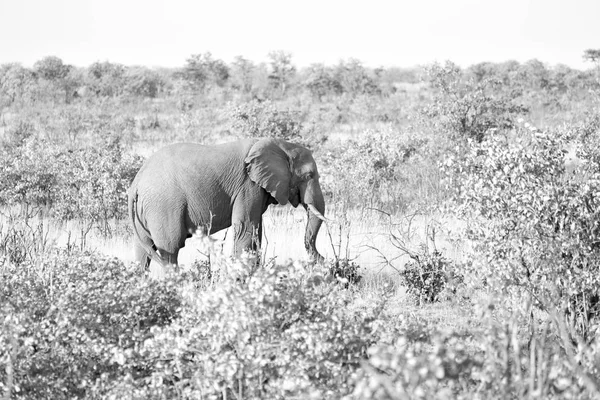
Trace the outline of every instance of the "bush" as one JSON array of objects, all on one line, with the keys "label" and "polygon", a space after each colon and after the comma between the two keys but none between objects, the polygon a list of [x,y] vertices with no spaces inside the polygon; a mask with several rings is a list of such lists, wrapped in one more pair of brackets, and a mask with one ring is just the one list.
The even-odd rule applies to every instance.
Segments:
[{"label": "bush", "polygon": [[437,64],[432,64],[427,70],[431,84],[438,91],[430,105],[423,108],[422,113],[425,118],[434,120],[441,132],[448,132],[452,138],[472,139],[479,142],[492,130],[505,130],[513,127],[516,118],[528,112],[526,108],[512,100],[516,96],[502,92],[502,82],[489,78],[477,82],[464,80],[462,72],[459,67],[449,61],[443,67]]},{"label": "bush", "polygon": [[[598,315],[598,296],[600,292],[600,230],[597,223],[599,216],[600,170],[597,164],[584,162],[575,174],[567,175],[565,171],[564,151],[566,139],[574,133],[553,134],[540,131],[528,124],[524,124],[509,138],[494,136],[466,150],[465,155],[451,158],[445,167],[449,174],[449,185],[454,191],[456,201],[462,205],[461,214],[471,222],[470,238],[476,242],[478,252],[484,257],[472,273],[485,276],[485,281],[493,288],[503,292],[530,293],[536,301],[536,305],[548,311],[567,309],[574,329],[586,337],[591,323]],[[593,147],[589,146],[588,159],[593,159]]]},{"label": "bush", "polygon": [[396,330],[396,334],[389,343],[381,342],[367,350],[369,356],[354,376],[352,398],[386,400],[402,398],[429,399],[521,399],[533,396],[546,399],[592,399],[598,395],[596,366],[592,366],[590,360],[598,357],[597,343],[582,351],[583,369],[574,358],[569,358],[561,348],[563,344],[556,340],[558,330],[552,330],[548,319],[529,327],[531,310],[530,304],[524,303],[507,312],[493,305],[502,303],[506,301],[501,297],[489,299],[489,304],[477,310],[478,326],[463,334],[445,332],[439,329],[432,329],[417,321],[403,320]]},{"label": "bush", "polygon": [[65,153],[59,153],[63,168],[60,172],[58,184],[55,189],[57,198],[53,206],[53,215],[60,219],[66,220],[76,218],[80,219],[99,228],[104,235],[110,234],[109,222],[113,219],[123,219],[127,214],[127,196],[126,191],[133,180],[142,163],[142,157],[124,154],[118,139],[110,139],[102,148],[92,147]]},{"label": "bush", "polygon": [[352,206],[356,205],[376,207],[382,205],[392,207],[397,206],[401,208],[406,207],[407,199],[414,194],[407,190],[404,185],[412,178],[409,177],[414,171],[406,166],[422,153],[427,141],[410,135],[404,135],[400,132],[393,130],[387,130],[377,131],[369,130],[364,132],[356,139],[350,140],[343,145],[320,155],[320,170],[322,177],[323,186],[328,189],[335,202],[344,206]]},{"label": "bush", "polygon": [[412,261],[407,263],[400,274],[409,294],[413,295],[417,300],[419,305],[426,303],[431,303],[439,300],[438,297],[445,288],[449,282],[457,283],[462,281],[463,277],[454,270],[452,262],[443,257],[441,252],[436,250],[431,253],[425,252],[422,254],[412,256]]},{"label": "bush", "polygon": [[91,226],[97,226],[106,235],[110,233],[109,220],[122,218],[127,214],[126,209],[127,200],[126,191],[142,163],[141,157],[127,155],[123,151],[118,137],[110,137],[101,145],[70,151],[65,151],[58,147],[34,138],[25,142],[19,146],[5,148],[0,163],[2,168],[0,174],[0,205],[42,206],[49,208],[49,214],[61,220],[80,219]]},{"label": "bush", "polygon": [[[253,271],[245,264],[230,265],[236,272],[205,292],[185,292],[181,317],[170,326],[153,330],[153,338],[145,342],[141,354],[156,367],[150,377],[136,380],[124,375],[119,381],[103,380],[98,388],[111,396],[122,397],[136,392],[146,398],[199,397],[281,398],[300,397],[337,398],[350,391],[347,381],[372,342],[371,320],[374,311],[353,315],[347,312],[345,306],[349,299],[341,290],[326,282],[324,271],[314,270],[307,274],[305,265],[293,263]],[[130,357],[123,365],[136,369],[140,360]]]},{"label": "bush", "polygon": [[246,104],[232,106],[228,112],[229,116],[232,121],[232,127],[234,131],[239,132],[242,136],[251,137],[265,137],[278,138],[286,140],[293,141],[301,138],[302,125],[298,113],[291,111],[283,111],[279,110],[269,101],[261,102],[254,100]]},{"label": "bush", "polygon": [[[151,327],[165,325],[177,317],[180,300],[174,281],[157,282],[142,278],[135,267],[128,267],[119,261],[84,253],[68,255],[61,251],[49,256],[38,266],[24,264],[18,265],[0,259],[0,320],[4,325],[0,331],[0,360],[11,368],[0,368],[0,388],[18,398],[64,398],[83,397],[96,380],[104,377],[113,379],[124,372],[118,368],[122,354],[136,354],[141,345],[149,336]],[[144,375],[146,366],[140,365],[138,369],[126,371],[134,376]]]},{"label": "bush", "polygon": [[359,273],[360,266],[356,263],[346,258],[337,258],[336,260],[332,260],[329,264],[329,271],[330,275],[339,281],[346,289],[351,285],[355,285],[359,284],[362,279],[362,277]]}]

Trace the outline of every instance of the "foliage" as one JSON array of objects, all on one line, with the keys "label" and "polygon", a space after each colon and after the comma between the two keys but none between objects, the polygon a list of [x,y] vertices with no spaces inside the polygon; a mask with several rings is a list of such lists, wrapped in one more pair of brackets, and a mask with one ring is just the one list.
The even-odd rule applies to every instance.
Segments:
[{"label": "foliage", "polygon": [[583,58],[584,60],[593,62],[594,63],[598,63],[600,60],[600,49],[588,49],[584,51]]},{"label": "foliage", "polygon": [[43,141],[33,139],[27,140],[17,135],[16,144],[2,150],[0,181],[0,203],[6,205],[51,206],[50,214],[62,220],[78,218],[98,227],[108,234],[109,221],[115,218],[123,218],[126,214],[126,191],[141,165],[142,159],[138,156],[124,154],[118,137],[110,137],[102,145],[71,151],[67,151]]},{"label": "foliage", "polygon": [[333,68],[325,66],[324,64],[312,64],[309,68],[308,74],[304,84],[313,97],[321,101],[326,95],[334,95],[342,93],[343,88],[339,81],[335,77]]},{"label": "foliage", "polygon": [[362,275],[359,274],[360,265],[346,258],[338,258],[331,261],[329,267],[329,274],[335,278],[347,288],[351,285],[358,285],[362,279]]},{"label": "foliage", "polygon": [[232,88],[240,91],[243,93],[251,93],[253,86],[253,76],[252,74],[256,66],[250,61],[241,56],[237,56],[234,60],[232,64],[231,72]]},{"label": "foliage", "polygon": [[204,264],[197,269],[176,271],[158,282],[142,275],[137,267],[90,253],[50,252],[35,265],[26,260],[18,265],[0,257],[0,365],[0,390],[15,398],[264,398],[395,399],[410,393],[411,398],[462,398],[524,398],[530,393],[539,393],[544,398],[591,398],[599,392],[593,383],[599,348],[595,340],[580,351],[578,361],[563,352],[548,317],[528,328],[529,302],[510,311],[498,306],[506,300],[498,296],[476,309],[478,325],[467,332],[446,332],[412,311],[389,315],[390,294],[372,293],[378,300],[367,303],[359,299],[364,293],[342,289],[327,267],[310,266],[299,262],[256,267],[252,258],[221,264],[218,280],[208,283]]},{"label": "foliage", "polygon": [[500,90],[501,82],[490,79],[484,79],[479,82],[463,82],[461,68],[448,61],[443,67],[438,64],[434,64],[428,68],[429,79],[433,87],[439,90],[432,103],[423,109],[423,113],[426,118],[440,118],[440,129],[449,133],[452,137],[461,138],[469,138],[479,142],[491,131],[509,129],[513,127],[516,117],[527,112],[526,108],[518,104],[513,103],[512,96],[507,96]]},{"label": "foliage", "polygon": [[11,367],[0,369],[0,384],[17,398],[128,397],[160,398],[176,396],[187,398],[240,395],[246,398],[281,398],[303,395],[336,398],[350,391],[348,380],[372,340],[371,322],[378,312],[376,308],[354,315],[346,312],[347,295],[326,278],[326,269],[306,271],[306,266],[299,263],[268,267],[257,270],[251,268],[252,261],[228,265],[229,275],[223,276],[216,286],[199,291],[195,285],[184,284],[191,276],[183,271],[158,282],[141,276],[138,270],[115,260],[84,253],[71,255],[60,252],[49,256],[33,270],[26,263],[17,265],[4,260],[0,267],[0,276],[4,284],[0,290],[0,319],[4,325],[0,333],[0,359]]},{"label": "foliage", "polygon": [[403,206],[404,198],[399,188],[411,172],[406,166],[413,158],[417,158],[427,140],[392,130],[368,130],[356,139],[349,140],[341,146],[321,156],[323,167],[320,166],[322,180],[330,195],[336,202],[348,205],[360,204],[372,206],[377,206],[381,205],[392,206],[396,205]]},{"label": "foliage", "polygon": [[380,89],[376,79],[372,77],[359,60],[355,59],[348,59],[350,60],[340,62],[335,69],[334,75],[343,92],[355,96],[363,94],[367,94],[371,95],[379,93]]},{"label": "foliage", "polygon": [[225,85],[230,76],[228,67],[223,61],[213,59],[212,54],[208,52],[203,54],[196,54],[191,56],[186,62],[187,63],[183,71],[184,77],[191,86],[197,90],[205,90],[208,86],[213,85],[220,87]]},{"label": "foliage", "polygon": [[125,72],[124,77],[125,85],[124,92],[134,96],[152,98],[156,98],[161,90],[166,84],[160,75],[155,71],[145,68],[137,67],[139,68],[130,68]]},{"label": "foliage", "polygon": [[68,65],[65,65],[61,59],[55,56],[48,56],[34,63],[33,68],[36,73],[42,78],[50,81],[54,81],[66,78],[69,72],[72,67]]},{"label": "foliage", "polygon": [[[104,389],[116,397],[139,391],[152,398],[178,396],[186,398],[208,397],[281,398],[310,395],[322,398],[337,397],[350,390],[345,383],[369,345],[370,329],[367,316],[350,316],[342,311],[347,297],[324,282],[324,276],[315,271],[308,276],[302,264],[288,264],[260,270],[248,274],[248,265],[230,265],[241,270],[204,293],[184,293],[185,304],[181,317],[169,327],[153,330],[154,337],[145,343],[142,351],[147,359],[154,360],[155,370],[146,380],[133,381],[125,378],[119,382],[103,381]],[[136,366],[134,359],[125,363]]]},{"label": "foliage", "polygon": [[[26,263],[18,265],[0,259],[0,278],[4,284],[0,287],[0,362],[11,367],[0,369],[0,388],[13,394],[14,398],[82,398],[96,380],[103,377],[114,378],[124,372],[118,368],[122,353],[135,354],[149,334],[152,327],[165,325],[177,317],[180,304],[174,281],[158,282],[141,278],[136,270],[114,259],[103,258],[92,254],[68,254],[58,252],[49,256],[36,266]],[[135,376],[143,374],[146,366],[140,365],[140,369],[127,371]]]},{"label": "foliage", "polygon": [[430,253],[416,254],[412,256],[412,261],[405,264],[404,269],[399,273],[407,289],[407,292],[416,297],[418,304],[431,303],[439,300],[438,296],[446,287],[450,281],[461,281],[462,277],[455,272],[451,262],[443,257],[442,253],[437,250]]},{"label": "foliage", "polygon": [[268,137],[294,141],[301,138],[302,124],[297,112],[287,110],[287,111],[278,110],[271,101],[260,102],[255,100],[253,101],[239,105],[232,105],[228,111],[229,116],[232,122],[232,126],[233,130],[247,137]]},{"label": "foliage", "polygon": [[[0,392],[10,398],[197,398],[199,392],[211,398],[583,398],[598,397],[597,251],[598,165],[597,70],[581,71],[564,66],[550,67],[538,61],[479,64],[468,69],[434,66],[429,85],[419,81],[420,70],[370,69],[357,60],[297,69],[285,52],[275,65],[238,58],[231,65],[206,54],[193,57],[186,80],[186,66],[180,69],[147,69],[104,62],[71,69],[56,57],[41,59],[32,69],[16,64],[0,65],[0,283]],[[408,289],[424,299],[416,306],[403,291],[371,284],[392,277],[358,267],[353,244],[322,267],[293,263],[261,266],[224,262],[218,271],[201,261],[159,282],[148,280],[143,272],[115,260],[91,254],[75,254],[69,237],[66,249],[56,253],[50,230],[72,229],[56,220],[75,219],[81,229],[100,228],[105,235],[112,234],[108,220],[125,216],[125,190],[142,161],[129,153],[149,152],[169,141],[228,141],[230,136],[280,137],[310,144],[317,160],[330,217],[360,214],[352,243],[368,234],[381,235],[379,220],[370,221],[365,208],[377,208],[398,218],[397,210],[431,210],[449,193],[457,200],[445,212],[460,210],[468,236],[447,235],[448,243],[467,239],[463,250],[418,251],[407,271],[412,272]],[[543,131],[516,122],[528,107],[530,117],[546,126]],[[438,161],[450,153],[454,157],[442,167],[448,178],[448,188],[440,187]],[[564,152],[577,144],[578,155],[568,169],[563,168]],[[453,282],[470,291],[457,302]],[[386,262],[393,258],[386,246],[376,249]]]},{"label": "foliage", "polygon": [[106,61],[104,62],[95,62],[88,67],[87,85],[91,91],[93,93],[97,96],[106,97],[111,97],[120,96],[124,90],[124,76],[126,69],[123,65]]},{"label": "foliage", "polygon": [[477,266],[493,288],[504,291],[519,287],[534,296],[537,305],[547,310],[567,308],[577,331],[587,336],[590,321],[598,315],[597,300],[600,287],[598,246],[600,230],[598,226],[600,170],[595,162],[585,162],[594,158],[597,147],[588,147],[589,152],[580,155],[587,158],[576,174],[566,175],[564,164],[565,140],[572,135],[543,132],[526,123],[515,132],[515,137],[506,138],[494,136],[478,145],[474,145],[462,156],[450,159],[445,167],[450,169],[456,198],[463,206],[463,213],[477,222],[470,232],[485,260],[484,265]]},{"label": "foliage", "polygon": [[[357,374],[353,398],[358,399],[367,399],[388,400],[403,398],[427,399],[470,398],[462,394],[470,389],[470,380],[476,372],[481,363],[478,357],[471,356],[460,342],[458,337],[437,332],[424,334],[433,336],[428,340],[423,340],[418,336],[414,339],[415,332],[408,331],[398,337],[393,344],[381,344],[370,348],[368,361],[364,362]],[[462,396],[456,396],[461,392]]]},{"label": "foliage", "polygon": [[280,95],[284,95],[290,84],[291,78],[296,74],[296,67],[291,62],[291,54],[280,50],[278,51],[273,51],[268,54],[268,57],[270,61],[270,68],[269,81],[274,89],[279,91]]},{"label": "foliage", "polygon": [[369,357],[355,374],[353,399],[393,399],[404,398],[427,399],[504,399],[508,398],[581,399],[591,399],[598,395],[597,378],[597,360],[598,350],[596,342],[584,352],[585,371],[575,359],[567,357],[561,349],[561,343],[554,340],[558,332],[553,330],[547,318],[527,328],[528,315],[531,311],[530,304],[524,303],[507,312],[496,305],[505,301],[501,298],[490,298],[488,304],[482,304],[476,312],[481,325],[467,333],[449,333],[429,327],[421,321],[410,322],[407,318],[396,326],[392,341],[379,343],[368,350]]},{"label": "foliage", "polygon": [[36,84],[33,72],[19,64],[15,63],[5,64],[0,66],[0,94],[7,99],[8,104],[11,104],[19,100],[24,101],[30,101]]}]

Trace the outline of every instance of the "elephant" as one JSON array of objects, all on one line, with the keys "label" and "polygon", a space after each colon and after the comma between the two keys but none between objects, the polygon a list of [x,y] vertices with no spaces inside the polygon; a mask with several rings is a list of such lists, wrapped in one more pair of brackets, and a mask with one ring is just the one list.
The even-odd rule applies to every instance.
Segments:
[{"label": "elephant", "polygon": [[260,248],[262,233],[262,216],[270,204],[285,205],[289,203],[296,208],[300,203],[307,210],[308,220],[305,231],[304,245],[311,259],[319,261],[324,260],[316,248],[316,237],[325,218],[325,203],[319,182],[317,166],[311,152],[305,147],[279,139],[269,138],[258,139],[254,138],[216,145],[204,145],[193,143],[179,143],[166,146],[149,157],[139,170],[128,191],[129,217],[133,227],[136,259],[144,269],[148,269],[152,258],[163,267],[178,264],[178,254],[187,239],[200,228],[204,234],[212,234],[233,225],[234,245],[234,255],[239,256],[244,250],[255,251]]}]

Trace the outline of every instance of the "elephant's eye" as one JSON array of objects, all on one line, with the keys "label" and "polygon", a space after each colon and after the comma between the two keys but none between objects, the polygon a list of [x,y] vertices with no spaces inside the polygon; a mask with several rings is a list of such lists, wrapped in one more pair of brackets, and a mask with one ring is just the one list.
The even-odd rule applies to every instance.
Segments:
[{"label": "elephant's eye", "polygon": [[308,180],[313,179],[314,175],[314,173],[312,172],[307,172],[305,175],[305,180]]}]

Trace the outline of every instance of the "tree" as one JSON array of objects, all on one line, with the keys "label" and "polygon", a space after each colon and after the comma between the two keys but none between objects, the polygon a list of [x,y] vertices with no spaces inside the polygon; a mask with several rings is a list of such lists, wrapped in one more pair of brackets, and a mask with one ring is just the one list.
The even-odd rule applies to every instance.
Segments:
[{"label": "tree", "polygon": [[8,103],[11,104],[18,100],[23,100],[27,94],[30,94],[35,84],[35,76],[32,71],[17,63],[9,63],[0,66],[0,94],[7,98]]},{"label": "tree", "polygon": [[528,112],[527,108],[520,104],[516,103],[514,97],[509,93],[504,92],[502,82],[496,79],[487,79],[476,83],[471,80],[465,80],[461,68],[448,60],[443,66],[436,63],[426,68],[431,86],[434,90],[433,98],[422,111],[428,122],[436,124],[436,128],[449,134],[451,139],[472,139],[477,142],[481,142],[489,133],[498,130],[504,131],[513,128],[517,117]]},{"label": "tree", "polygon": [[585,50],[583,57],[585,61],[589,61],[595,64],[596,68],[596,78],[597,84],[600,84],[600,49],[587,49],[589,50]]},{"label": "tree", "polygon": [[584,51],[583,58],[585,61],[589,61],[593,63],[596,63],[600,65],[600,49],[588,49]]},{"label": "tree", "polygon": [[375,94],[380,93],[380,89],[375,79],[372,78],[366,68],[363,66],[361,61],[352,58],[347,61],[340,61],[335,70],[335,78],[341,85],[344,92],[356,96],[362,94]]},{"label": "tree", "polygon": [[320,101],[324,96],[334,94],[340,94],[343,90],[339,81],[335,79],[333,69],[321,63],[317,64],[312,64],[308,69],[308,75],[303,85],[308,89],[312,96],[316,98]]},{"label": "tree", "polygon": [[157,72],[144,67],[132,67],[127,69],[124,75],[124,79],[125,83],[124,88],[125,92],[135,96],[153,98],[157,97],[160,88],[163,86],[162,78]]},{"label": "tree", "polygon": [[94,62],[88,69],[88,85],[97,96],[118,96],[123,93],[124,85],[123,79],[126,69],[123,65],[106,61],[104,62]]},{"label": "tree", "polygon": [[268,77],[269,81],[273,88],[279,90],[281,95],[284,95],[292,79],[296,72],[296,68],[291,61],[292,57],[290,53],[280,50],[276,51],[272,51],[267,55],[270,60],[270,72]]},{"label": "tree", "polygon": [[48,56],[34,63],[33,67],[34,71],[38,74],[38,76],[49,81],[57,81],[66,78],[69,72],[72,68],[72,66],[64,64],[62,60],[58,57],[54,56]]},{"label": "tree", "polygon": [[253,78],[252,74],[255,68],[254,64],[250,61],[241,56],[236,56],[232,64],[232,72],[231,76],[232,82],[232,86],[234,89],[242,91],[243,93],[247,93],[251,92],[252,88]]},{"label": "tree", "polygon": [[76,85],[71,74],[74,67],[70,65],[64,64],[60,58],[55,56],[48,56],[34,63],[33,69],[37,76],[47,83],[47,92],[52,98],[56,98],[56,92],[62,91],[64,95],[65,103],[69,103],[74,89]]},{"label": "tree", "polygon": [[225,63],[221,60],[213,59],[210,52],[192,55],[189,59],[186,60],[186,65],[183,72],[184,78],[195,90],[203,90],[211,84],[219,87],[223,87],[229,79],[229,69]]},{"label": "tree", "polygon": [[520,69],[524,80],[524,86],[529,87],[534,90],[541,90],[545,89],[549,86],[550,82],[550,76],[549,72],[544,64],[540,61],[536,59],[532,59],[523,64]]}]

